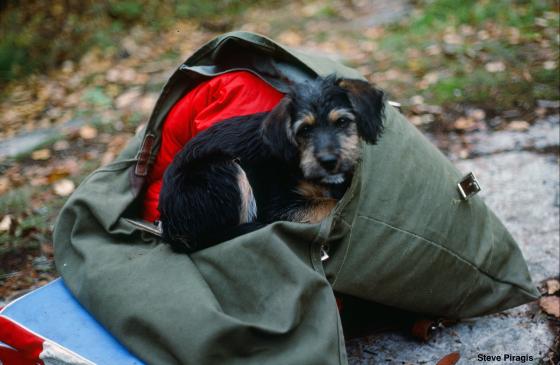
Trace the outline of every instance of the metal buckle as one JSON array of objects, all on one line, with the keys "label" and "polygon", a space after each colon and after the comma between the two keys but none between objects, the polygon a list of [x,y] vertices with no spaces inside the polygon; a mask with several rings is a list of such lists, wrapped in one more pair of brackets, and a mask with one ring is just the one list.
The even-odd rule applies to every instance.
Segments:
[{"label": "metal buckle", "polygon": [[162,226],[161,221],[149,222],[141,220],[136,220],[127,218],[123,218],[130,223],[138,229],[147,232],[156,236],[161,237],[162,235]]},{"label": "metal buckle", "polygon": [[323,262],[329,259],[331,257],[328,255],[329,247],[326,245],[321,245],[320,250],[321,258],[320,258],[322,262]]},{"label": "metal buckle", "polygon": [[467,200],[481,191],[480,185],[474,173],[470,172],[464,177],[461,180],[458,184],[458,189],[460,193],[463,200]]},{"label": "metal buckle", "polygon": [[389,99],[388,104],[396,108],[398,111],[402,113],[402,107],[401,103],[394,101],[390,100]]}]

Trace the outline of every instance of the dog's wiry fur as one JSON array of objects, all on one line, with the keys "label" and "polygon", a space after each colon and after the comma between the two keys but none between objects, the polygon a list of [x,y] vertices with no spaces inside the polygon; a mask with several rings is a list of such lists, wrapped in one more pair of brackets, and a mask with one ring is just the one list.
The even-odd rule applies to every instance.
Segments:
[{"label": "dog's wiry fur", "polygon": [[382,92],[363,81],[344,79],[329,76],[295,86],[271,112],[233,118],[217,123],[188,142],[175,158],[165,174],[159,205],[164,237],[175,249],[191,252],[256,229],[264,224],[280,220],[314,223],[323,219],[330,213],[349,185],[360,154],[360,140],[374,144],[381,135],[384,100]]}]

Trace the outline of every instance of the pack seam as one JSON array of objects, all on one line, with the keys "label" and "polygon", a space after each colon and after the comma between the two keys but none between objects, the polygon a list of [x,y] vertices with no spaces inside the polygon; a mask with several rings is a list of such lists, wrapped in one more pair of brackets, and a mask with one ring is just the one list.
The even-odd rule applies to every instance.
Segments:
[{"label": "pack seam", "polygon": [[524,293],[531,297],[534,297],[534,295],[526,290],[526,289],[514,283],[504,280],[495,277],[484,270],[480,268],[473,263],[457,254],[441,244],[434,241],[426,238],[418,234],[394,226],[390,224],[379,219],[364,215],[357,215],[359,217],[381,224],[398,231],[409,235],[422,240],[440,249],[444,252],[458,259],[469,266],[474,270],[501,284],[506,284],[519,289]]}]

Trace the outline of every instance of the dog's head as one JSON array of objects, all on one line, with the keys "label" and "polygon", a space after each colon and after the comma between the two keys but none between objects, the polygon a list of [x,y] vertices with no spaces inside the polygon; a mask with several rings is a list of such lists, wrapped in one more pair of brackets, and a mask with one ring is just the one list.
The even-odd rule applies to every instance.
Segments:
[{"label": "dog's head", "polygon": [[360,138],[374,145],[380,136],[383,128],[382,121],[384,109],[384,93],[362,80],[344,79],[329,76],[295,86],[268,115],[263,124],[263,138],[277,156],[288,161],[298,161],[304,178],[325,184],[341,184],[351,175],[358,160],[360,151]]}]

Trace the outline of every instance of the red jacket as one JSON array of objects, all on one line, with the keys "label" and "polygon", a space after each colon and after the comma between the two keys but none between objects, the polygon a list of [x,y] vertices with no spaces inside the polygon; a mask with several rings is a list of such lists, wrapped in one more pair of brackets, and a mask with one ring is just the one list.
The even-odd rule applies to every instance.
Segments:
[{"label": "red jacket", "polygon": [[159,218],[158,204],[163,175],[165,170],[176,154],[188,141],[199,133],[217,122],[233,117],[269,111],[279,102],[283,95],[258,77],[248,72],[238,71],[217,76],[199,85],[184,96],[177,103],[170,111],[164,123],[162,133],[162,143],[154,164],[149,172],[144,202],[143,219],[153,222]]}]

